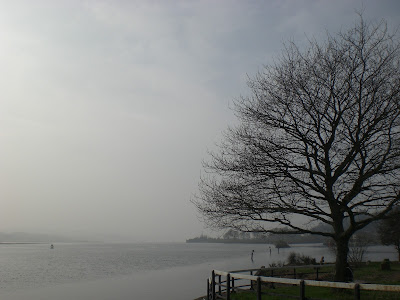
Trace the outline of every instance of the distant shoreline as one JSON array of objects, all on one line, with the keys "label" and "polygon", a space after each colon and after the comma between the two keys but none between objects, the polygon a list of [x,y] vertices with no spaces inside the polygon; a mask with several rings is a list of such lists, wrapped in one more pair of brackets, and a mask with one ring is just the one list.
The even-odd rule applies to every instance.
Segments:
[{"label": "distant shoreline", "polygon": [[5,244],[3,245],[12,244],[50,244],[50,242],[0,242],[0,245]]},{"label": "distant shoreline", "polygon": [[215,239],[211,238],[205,239],[194,238],[192,239],[188,239],[187,238],[186,243],[222,243],[226,244],[230,243],[239,244],[273,244],[268,241],[262,240],[250,240],[230,239]]},{"label": "distant shoreline", "polygon": [[[187,238],[186,243],[212,243],[233,244],[258,244],[275,245],[280,242],[287,243],[282,241],[283,240],[277,240],[255,239],[228,239],[218,238],[202,237],[198,237],[196,238],[188,239]],[[308,240],[302,241],[300,240],[296,241],[296,240],[291,242],[291,244],[323,244],[323,241],[312,241]],[[278,247],[281,248],[286,248],[284,247]]]}]

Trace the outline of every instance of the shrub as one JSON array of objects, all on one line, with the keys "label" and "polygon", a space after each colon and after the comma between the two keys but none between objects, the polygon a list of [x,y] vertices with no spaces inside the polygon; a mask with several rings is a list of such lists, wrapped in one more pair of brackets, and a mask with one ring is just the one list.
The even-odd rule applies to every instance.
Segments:
[{"label": "shrub", "polygon": [[269,264],[269,267],[272,268],[280,268],[285,266],[283,262],[281,261],[277,261],[279,262],[274,262]]},{"label": "shrub", "polygon": [[312,265],[316,264],[316,259],[309,256],[304,255],[293,252],[292,251],[289,255],[287,260],[289,265]]}]

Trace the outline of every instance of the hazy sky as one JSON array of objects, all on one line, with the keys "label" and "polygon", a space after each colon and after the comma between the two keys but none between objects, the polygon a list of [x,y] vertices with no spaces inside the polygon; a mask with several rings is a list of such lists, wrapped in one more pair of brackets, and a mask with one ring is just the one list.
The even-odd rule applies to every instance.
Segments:
[{"label": "hazy sky", "polygon": [[333,33],[356,22],[355,9],[365,8],[365,17],[377,20],[384,18],[393,26],[400,25],[400,1],[302,0],[238,1],[53,1],[5,1],[0,2],[0,232],[22,231],[92,237],[107,239],[116,234],[121,240],[140,241],[182,241],[205,232],[190,199],[196,191],[201,169],[201,162],[220,139],[222,131],[236,120],[230,108],[232,100],[248,92],[246,80],[279,55],[283,42],[289,39],[303,45],[308,37],[323,38],[326,28]]}]

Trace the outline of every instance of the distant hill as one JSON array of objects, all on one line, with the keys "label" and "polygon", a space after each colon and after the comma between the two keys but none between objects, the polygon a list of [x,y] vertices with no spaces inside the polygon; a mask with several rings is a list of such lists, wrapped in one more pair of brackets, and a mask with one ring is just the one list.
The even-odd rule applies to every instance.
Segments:
[{"label": "distant hill", "polygon": [[65,237],[61,236],[44,234],[26,233],[22,232],[6,233],[0,232],[0,243],[43,243],[66,242],[70,242],[74,241],[70,238]]}]

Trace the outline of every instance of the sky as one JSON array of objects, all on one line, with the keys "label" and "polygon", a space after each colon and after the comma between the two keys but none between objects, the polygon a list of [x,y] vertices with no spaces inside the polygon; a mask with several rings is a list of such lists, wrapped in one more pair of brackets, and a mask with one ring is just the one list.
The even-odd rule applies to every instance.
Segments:
[{"label": "sky", "polygon": [[231,101],[249,93],[246,81],[279,56],[285,41],[291,40],[304,47],[309,37],[323,40],[327,30],[333,34],[350,27],[357,21],[356,10],[364,9],[364,18],[374,21],[387,20],[392,29],[400,27],[400,1],[392,0],[328,0],[202,1],[176,1],[160,0],[144,1],[60,0],[12,1],[0,0],[0,232],[26,232],[63,235],[94,240],[145,242],[181,242],[204,233],[219,235],[204,227],[194,206],[190,201],[197,191],[203,160],[207,160],[208,154],[222,138],[224,129],[236,122]]}]

